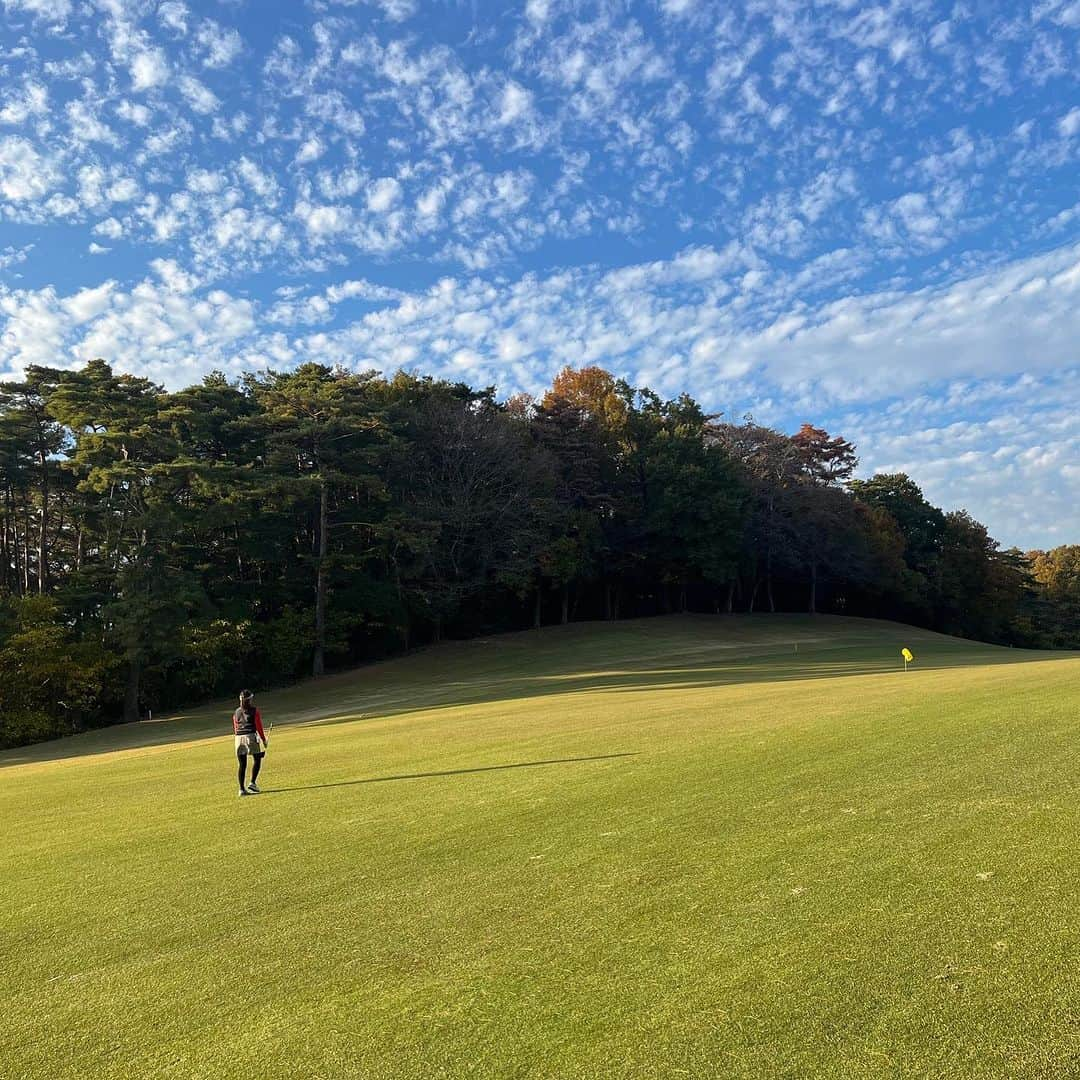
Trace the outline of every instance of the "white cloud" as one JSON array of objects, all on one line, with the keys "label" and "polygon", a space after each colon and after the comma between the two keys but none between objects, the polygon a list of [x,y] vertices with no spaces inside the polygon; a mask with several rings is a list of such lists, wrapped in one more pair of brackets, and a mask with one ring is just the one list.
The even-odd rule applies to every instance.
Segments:
[{"label": "white cloud", "polygon": [[72,138],[81,143],[98,142],[115,147],[121,146],[121,141],[115,132],[98,117],[94,108],[81,99],[67,103],[66,112]]},{"label": "white cloud", "polygon": [[129,202],[138,197],[140,189],[138,184],[133,178],[123,177],[113,182],[106,191],[106,199],[110,202]]},{"label": "white cloud", "polygon": [[212,195],[221,191],[226,183],[226,178],[221,172],[204,169],[192,169],[187,176],[186,185],[189,190],[204,195]]},{"label": "white cloud", "polygon": [[1080,132],[1080,107],[1074,107],[1058,121],[1058,129],[1061,134],[1066,137],[1071,137]]},{"label": "white cloud", "polygon": [[200,284],[199,279],[194,275],[182,269],[176,261],[171,259],[156,259],[151,262],[151,267],[167,288],[173,293],[183,295],[190,293]]},{"label": "white cloud", "polygon": [[349,227],[352,220],[351,207],[336,205],[315,205],[305,202],[299,202],[294,213],[304,224],[309,234],[315,239],[324,239],[345,232]]},{"label": "white cloud", "polygon": [[264,171],[253,161],[246,157],[242,157],[237,166],[237,170],[240,176],[256,195],[272,205],[276,204],[279,193],[279,186],[272,174]]},{"label": "white cloud", "polygon": [[162,156],[173,152],[186,142],[190,134],[190,128],[185,124],[179,124],[166,128],[157,130],[147,138],[144,145],[147,153],[152,156]]},{"label": "white cloud", "polygon": [[920,236],[930,236],[936,232],[940,223],[939,218],[932,211],[926,195],[919,193],[909,193],[902,196],[893,203],[894,210],[909,231]]},{"label": "white cloud", "polygon": [[117,106],[116,113],[123,119],[139,127],[147,127],[152,119],[152,111],[145,105],[124,100]]},{"label": "white cloud", "polygon": [[364,135],[367,126],[360,112],[350,104],[349,99],[339,90],[334,89],[323,93],[311,93],[306,96],[304,102],[304,111],[310,117],[323,121],[353,139],[357,139]]},{"label": "white cloud", "polygon": [[84,289],[62,301],[60,306],[69,316],[73,326],[80,326],[103,313],[110,306],[116,286],[115,281],[107,281],[98,287]]},{"label": "white cloud", "polygon": [[184,75],[177,81],[182,94],[194,111],[200,114],[207,115],[216,111],[220,108],[220,102],[214,93],[198,80],[192,76]]},{"label": "white cloud", "polygon": [[337,304],[356,299],[373,303],[382,303],[402,299],[406,296],[399,291],[361,279],[328,286],[324,293],[304,297],[301,290],[288,288],[277,290],[285,297],[266,312],[266,319],[272,323],[288,325],[324,323],[333,317]]},{"label": "white cloud", "polygon": [[[455,334],[464,339],[476,342],[480,342],[493,328],[494,324],[490,316],[474,311],[467,311],[459,314],[454,317],[451,325]],[[476,358],[478,363],[483,363],[477,354]]]},{"label": "white cloud", "polygon": [[399,200],[401,196],[401,185],[396,179],[389,177],[384,177],[373,182],[369,187],[367,197],[367,207],[374,213],[382,214],[388,212]]},{"label": "white cloud", "polygon": [[329,302],[336,304],[348,299],[359,299],[382,302],[387,301],[405,299],[407,295],[400,290],[390,288],[360,279],[362,280],[348,280],[339,284],[329,286],[325,294]]},{"label": "white cloud", "polygon": [[0,197],[14,203],[27,203],[39,199],[52,189],[58,179],[56,166],[51,160],[42,156],[27,139],[20,136],[0,137]]},{"label": "white cloud", "polygon": [[58,192],[50,196],[41,206],[43,213],[42,219],[54,218],[58,219],[73,218],[80,215],[81,207],[78,201],[65,194]]},{"label": "white cloud", "polygon": [[130,63],[130,69],[133,89],[138,92],[155,88],[165,83],[169,77],[169,65],[162,49],[155,47],[151,47],[135,54]]},{"label": "white cloud", "polygon": [[111,239],[118,239],[123,236],[123,227],[120,221],[114,217],[110,217],[96,225],[93,229],[94,234]]},{"label": "white cloud", "polygon": [[374,0],[389,20],[396,21],[404,21],[412,17],[418,9],[418,0]]},{"label": "white cloud", "polygon": [[[780,333],[765,331],[740,337],[737,350],[753,359],[776,385],[789,391],[811,382],[837,401],[904,393],[923,383],[946,378],[987,377],[1023,372],[1059,370],[1080,361],[1073,343],[1080,328],[1080,245],[951,284],[907,294],[890,293],[839,300],[799,319]],[[875,364],[872,371],[866,366],[871,356]]]},{"label": "white cloud", "polygon": [[0,320],[4,327],[0,340],[0,371],[19,372],[29,363],[80,365],[98,356],[106,356],[120,370],[137,371],[175,388],[197,381],[209,365],[236,370],[237,354],[250,338],[255,327],[253,303],[218,291],[200,292],[190,289],[191,282],[174,266],[165,261],[155,264],[159,280],[146,279],[127,292],[120,292],[112,281],[67,297],[59,297],[54,290],[0,292]]},{"label": "white cloud", "polygon": [[108,178],[106,171],[99,165],[86,165],[79,169],[77,176],[79,201],[92,212],[102,212],[108,205],[109,201],[104,193],[104,186]]},{"label": "white cloud", "polygon": [[325,153],[326,147],[316,135],[312,135],[306,139],[299,148],[294,158],[294,164],[306,164],[316,160]]},{"label": "white cloud", "polygon": [[511,81],[504,86],[499,105],[498,123],[503,126],[512,125],[528,116],[532,109],[532,101],[531,94],[518,83]]},{"label": "white cloud", "polygon": [[28,244],[21,247],[17,247],[10,245],[0,249],[0,271],[4,271],[25,261],[34,246],[33,244]]},{"label": "white cloud", "polygon": [[344,7],[353,7],[361,4],[365,4],[379,8],[388,19],[395,22],[405,21],[413,16],[418,8],[418,0],[327,0],[334,5]]},{"label": "white cloud", "polygon": [[32,364],[46,365],[55,364],[65,355],[67,340],[73,328],[70,316],[63,312],[54,289],[50,288],[34,292],[26,291],[8,292],[0,286],[0,321],[4,327],[0,335],[0,374],[20,375],[26,367]]},{"label": "white cloud", "polygon": [[186,5],[179,0],[165,0],[158,8],[158,18],[162,25],[179,36],[186,36],[188,29],[189,10]]},{"label": "white cloud", "polygon": [[202,22],[196,35],[196,40],[202,53],[202,62],[204,67],[213,68],[224,68],[229,66],[243,51],[243,42],[238,32],[231,28],[224,28],[210,18]]},{"label": "white cloud", "polygon": [[1072,29],[1080,28],[1080,0],[1043,0],[1043,2],[1036,4],[1033,11],[1035,18],[1048,19],[1060,26]]},{"label": "white cloud", "polygon": [[697,8],[698,0],[660,0],[660,5],[665,14],[677,17],[685,16],[693,12]]},{"label": "white cloud", "polygon": [[70,16],[72,12],[72,5],[71,0],[3,0],[4,10],[10,13],[17,13],[22,12],[48,23],[63,24]]},{"label": "white cloud", "polygon": [[19,91],[5,95],[4,103],[0,110],[0,124],[17,126],[25,123],[29,118],[46,116],[49,110],[48,101],[48,90],[43,84],[28,80]]},{"label": "white cloud", "polygon": [[526,17],[535,24],[540,25],[544,24],[550,17],[552,4],[551,0],[527,0],[526,7]]},{"label": "white cloud", "polygon": [[424,218],[434,218],[441,210],[445,204],[449,188],[444,182],[426,190],[417,200],[417,212]]}]

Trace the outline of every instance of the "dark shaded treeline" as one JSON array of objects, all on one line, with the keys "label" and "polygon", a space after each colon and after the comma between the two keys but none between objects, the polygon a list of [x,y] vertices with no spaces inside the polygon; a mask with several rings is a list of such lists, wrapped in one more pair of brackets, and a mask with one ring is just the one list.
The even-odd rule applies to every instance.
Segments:
[{"label": "dark shaded treeline", "polygon": [[0,746],[29,741],[233,691],[239,684],[272,685],[437,640],[546,623],[677,611],[823,610],[897,618],[954,634],[1023,645],[1080,646],[1080,547],[1030,555],[1001,550],[978,521],[928,505],[915,483],[901,474],[854,482],[855,447],[808,424],[792,437],[752,423],[719,423],[686,395],[669,402],[594,368],[563,371],[543,399],[497,400],[493,391],[408,375],[354,374],[314,365],[232,381],[217,373],[176,394],[95,361],[79,372],[32,367],[22,382],[0,384]]}]

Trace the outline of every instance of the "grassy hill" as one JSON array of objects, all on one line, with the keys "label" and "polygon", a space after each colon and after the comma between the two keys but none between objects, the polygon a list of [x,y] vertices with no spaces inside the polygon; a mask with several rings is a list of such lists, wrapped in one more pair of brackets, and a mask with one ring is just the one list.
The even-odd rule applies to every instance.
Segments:
[{"label": "grassy hill", "polygon": [[[236,798],[228,705],[0,754],[0,1001],[0,1076],[37,1077],[1050,1077],[1080,1075],[1080,1030],[1074,996],[1078,925],[1080,658],[990,648],[886,623],[824,617],[677,617],[568,627],[447,646],[259,698],[266,719],[276,723],[259,798]],[[899,670],[902,645],[917,655],[911,672]]]}]

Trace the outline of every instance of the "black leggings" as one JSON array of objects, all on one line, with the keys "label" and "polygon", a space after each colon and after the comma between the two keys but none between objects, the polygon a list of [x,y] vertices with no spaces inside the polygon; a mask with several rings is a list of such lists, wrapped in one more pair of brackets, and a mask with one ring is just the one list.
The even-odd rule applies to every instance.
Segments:
[{"label": "black leggings", "polygon": [[[238,766],[238,781],[241,788],[245,788],[246,768],[248,755],[246,751],[237,750]],[[263,753],[256,753],[252,755],[253,759],[253,764],[251,780],[252,784],[256,782],[264,755]]]}]

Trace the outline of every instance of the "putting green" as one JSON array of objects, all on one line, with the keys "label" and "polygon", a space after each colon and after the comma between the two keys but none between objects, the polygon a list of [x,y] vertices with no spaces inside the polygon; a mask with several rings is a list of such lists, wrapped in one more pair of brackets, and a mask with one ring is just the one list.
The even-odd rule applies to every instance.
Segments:
[{"label": "putting green", "polygon": [[[276,722],[259,797],[237,799],[227,705],[0,755],[0,1076],[13,1078],[694,1077],[1059,1077],[1079,1075],[1080,829],[1080,658],[985,647],[881,622],[823,617],[685,617],[566,627],[439,647],[396,661],[259,697],[265,719]],[[904,674],[901,646],[917,658]]]}]

